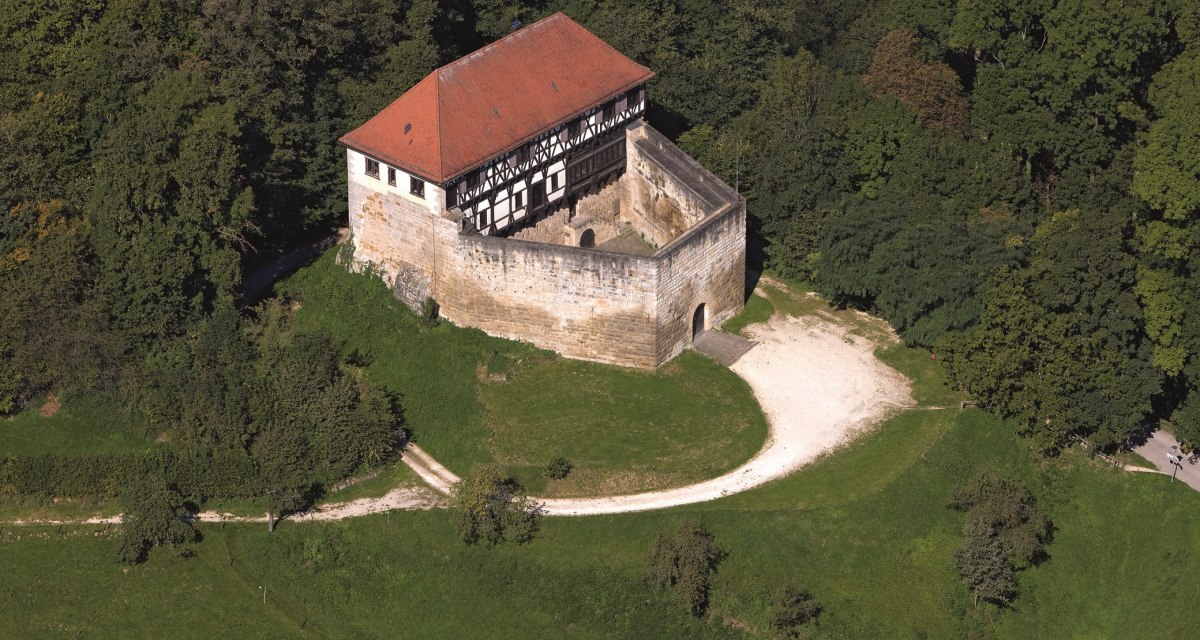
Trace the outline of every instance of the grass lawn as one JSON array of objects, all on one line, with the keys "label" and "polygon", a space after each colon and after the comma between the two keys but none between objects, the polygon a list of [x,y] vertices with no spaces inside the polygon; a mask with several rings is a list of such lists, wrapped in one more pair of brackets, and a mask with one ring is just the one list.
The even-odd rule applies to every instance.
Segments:
[{"label": "grass lawn", "polygon": [[[689,352],[654,373],[565,359],[523,343],[490,337],[477,330],[459,328],[447,323],[428,329],[375,278],[352,274],[335,265],[333,251],[276,287],[301,302],[297,321],[328,330],[354,359],[365,363],[369,376],[400,395],[413,440],[454,472],[463,474],[476,462],[499,462],[535,491],[558,495],[579,495],[658,488],[719,475],[750,458],[765,442],[766,424],[747,385],[731,371]],[[570,458],[576,466],[567,480],[547,482],[541,474],[546,464],[558,454]]]},{"label": "grass lawn", "polygon": [[[747,384],[717,363],[688,350],[655,373],[556,358],[536,357],[514,369],[503,383],[484,384],[481,393],[492,436],[487,446],[496,460],[509,469],[531,492],[548,497],[617,494],[682,485],[715,477],[747,460],[762,447],[768,427]],[[550,482],[541,475],[547,463],[558,454],[569,458],[575,466],[567,478]]]},{"label": "grass lawn", "polygon": [[[236,628],[238,637],[541,638],[680,638],[769,637],[764,626],[773,596],[781,585],[792,580],[809,588],[824,607],[815,638],[962,638],[976,625],[971,616],[991,615],[996,638],[1158,638],[1162,623],[1200,599],[1200,495],[1156,476],[1120,473],[1080,455],[1038,463],[1006,424],[979,410],[903,413],[872,434],[786,479],[718,501],[664,512],[545,520],[539,537],[530,545],[471,549],[456,541],[448,512],[401,512],[337,523],[284,523],[273,537],[258,525],[205,525],[196,557],[181,560],[157,551],[147,565],[123,571],[103,527],[5,528],[0,533],[0,637],[42,638],[81,634],[87,637],[211,637]],[[1021,595],[1009,612],[984,607],[976,615],[951,563],[961,537],[962,515],[943,506],[952,489],[986,466],[998,467],[1027,481],[1056,525],[1048,561],[1021,574]],[[702,518],[728,554],[716,573],[710,622],[691,620],[644,581],[644,558],[659,531],[673,528],[684,517]],[[264,607],[258,585],[267,585],[268,601]]]},{"label": "grass lawn", "polygon": [[37,409],[28,410],[8,420],[0,419],[0,456],[23,456],[47,453],[104,453],[128,451],[148,448],[153,445],[136,434],[123,420],[119,400],[109,395],[97,394],[66,400],[53,416],[42,416]]},{"label": "grass lawn", "polygon": [[737,315],[723,323],[721,330],[729,333],[740,334],[749,325],[768,321],[775,312],[775,307],[765,295],[754,294],[750,296],[741,312]]}]

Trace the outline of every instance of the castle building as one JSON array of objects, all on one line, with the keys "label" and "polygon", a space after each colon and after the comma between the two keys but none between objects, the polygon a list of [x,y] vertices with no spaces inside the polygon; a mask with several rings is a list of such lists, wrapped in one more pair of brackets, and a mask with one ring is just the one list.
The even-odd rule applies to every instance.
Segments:
[{"label": "castle building", "polygon": [[645,123],[646,84],[655,74],[627,58],[560,12],[434,71],[368,121],[339,140],[346,147],[350,227],[356,266],[370,265],[414,309],[432,296],[448,320],[496,335],[527,341],[572,357],[650,369],[659,366],[688,346],[695,335],[715,326],[741,309],[744,301],[745,200]]}]

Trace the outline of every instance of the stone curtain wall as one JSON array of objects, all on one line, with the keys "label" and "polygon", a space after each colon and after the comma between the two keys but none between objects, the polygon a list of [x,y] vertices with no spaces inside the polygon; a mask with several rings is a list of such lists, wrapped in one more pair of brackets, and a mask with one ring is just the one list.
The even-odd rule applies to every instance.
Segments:
[{"label": "stone curtain wall", "polygon": [[[623,213],[644,236],[658,246],[663,247],[706,216],[717,211],[725,203],[734,199],[735,194],[718,179],[681,151],[662,135],[647,125],[642,124],[628,128],[627,167],[624,177],[626,206]],[[730,191],[727,195],[713,189],[718,185]]]},{"label": "stone curtain wall", "polygon": [[714,328],[743,309],[745,297],[745,244],[746,222],[744,201],[738,201],[706,219],[654,255],[657,264],[656,359],[660,364],[668,361],[691,344],[693,315],[700,304],[705,304],[707,328]]},{"label": "stone curtain wall", "polygon": [[705,304],[710,329],[741,310],[744,302],[745,240],[745,203],[740,197],[649,126],[630,127],[626,175],[591,201],[586,216],[607,223],[616,214],[662,248],[649,258],[554,243],[578,241],[576,223],[555,217],[526,231],[535,241],[461,233],[452,213],[437,214],[402,196],[373,190],[351,173],[349,198],[356,262],[376,264],[401,299],[416,309],[430,293],[439,303],[443,316],[459,325],[476,327],[490,334],[525,341],[576,358],[647,369],[663,364],[691,344],[692,315],[699,304]]},{"label": "stone curtain wall", "polygon": [[449,264],[439,265],[435,294],[446,317],[458,324],[477,327],[490,334],[525,341],[575,358],[650,369],[656,367],[655,326],[656,263],[654,259],[580,248],[477,235],[460,235],[450,254]]}]

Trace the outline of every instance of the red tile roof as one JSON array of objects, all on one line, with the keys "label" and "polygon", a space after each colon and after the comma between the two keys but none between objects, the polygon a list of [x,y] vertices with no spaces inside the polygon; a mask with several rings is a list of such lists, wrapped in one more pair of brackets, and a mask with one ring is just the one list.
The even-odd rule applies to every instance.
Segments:
[{"label": "red tile roof", "polygon": [[436,183],[443,183],[531,139],[579,113],[643,83],[655,75],[650,70],[630,60],[562,13],[556,13],[434,71],[363,125],[339,139],[342,144]]}]

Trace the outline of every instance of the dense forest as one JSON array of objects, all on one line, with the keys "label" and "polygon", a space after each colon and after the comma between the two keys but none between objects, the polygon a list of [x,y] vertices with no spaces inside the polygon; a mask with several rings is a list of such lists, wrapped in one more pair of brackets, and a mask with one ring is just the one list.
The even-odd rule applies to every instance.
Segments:
[{"label": "dense forest", "polygon": [[[399,404],[340,357],[328,337],[291,329],[285,304],[243,308],[238,292],[243,275],[284,249],[345,224],[344,154],[335,141],[441,64],[559,9],[658,74],[651,84],[649,121],[745,194],[766,270],[809,283],[835,301],[884,316],[910,344],[927,347],[945,362],[953,380],[983,405],[1015,421],[1047,453],[1080,436],[1111,449],[1145,425],[1167,419],[1184,442],[1200,446],[1200,79],[1200,6],[1192,0],[733,0],[410,1],[222,0],[25,0],[0,6],[0,273],[0,415],[21,411],[47,390],[119,392],[142,421],[188,445],[243,452],[274,477],[278,506],[285,509],[314,480],[330,481],[391,450],[403,423]],[[348,415],[372,428],[347,436]]]}]

